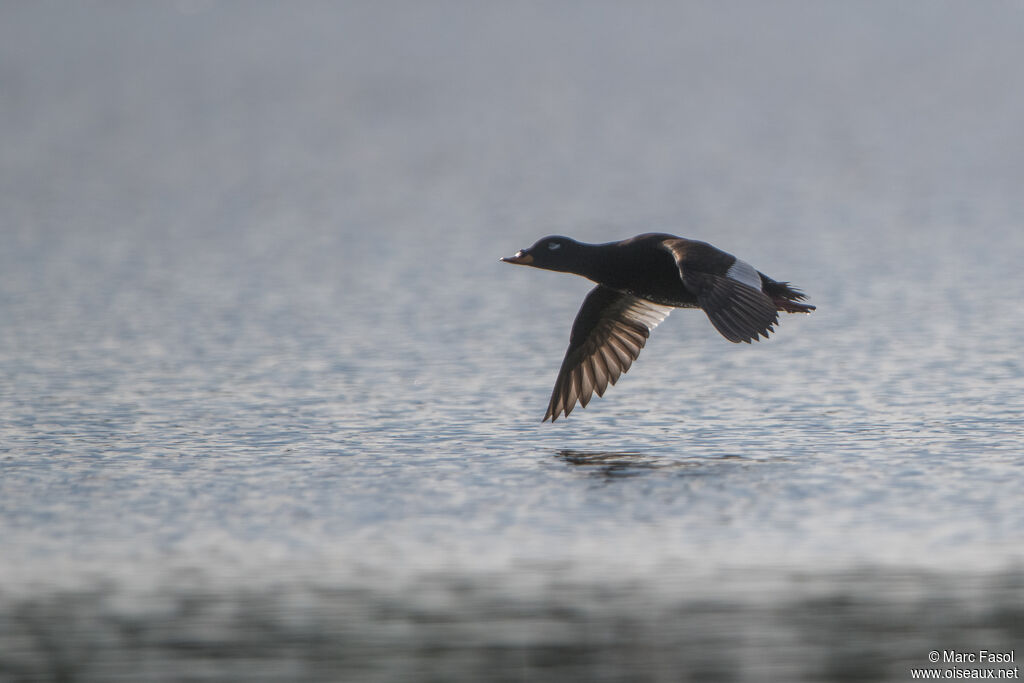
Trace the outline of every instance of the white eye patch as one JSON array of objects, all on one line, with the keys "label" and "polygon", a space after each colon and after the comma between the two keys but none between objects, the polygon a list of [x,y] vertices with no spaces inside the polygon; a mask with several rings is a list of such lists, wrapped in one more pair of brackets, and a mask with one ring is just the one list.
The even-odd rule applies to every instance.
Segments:
[{"label": "white eye patch", "polygon": [[547,245],[549,250],[556,250],[560,248],[561,248],[562,244],[555,242],[551,242]]}]

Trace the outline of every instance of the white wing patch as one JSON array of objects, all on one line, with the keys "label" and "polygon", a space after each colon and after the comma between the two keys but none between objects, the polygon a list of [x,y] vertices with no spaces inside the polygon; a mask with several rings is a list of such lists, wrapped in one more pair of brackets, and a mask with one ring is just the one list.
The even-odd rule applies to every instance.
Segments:
[{"label": "white wing patch", "polygon": [[727,277],[760,291],[762,290],[762,282],[759,274],[755,268],[749,264],[737,258],[726,274]]},{"label": "white wing patch", "polygon": [[630,296],[622,310],[621,318],[641,323],[651,331],[667,318],[673,308]]}]

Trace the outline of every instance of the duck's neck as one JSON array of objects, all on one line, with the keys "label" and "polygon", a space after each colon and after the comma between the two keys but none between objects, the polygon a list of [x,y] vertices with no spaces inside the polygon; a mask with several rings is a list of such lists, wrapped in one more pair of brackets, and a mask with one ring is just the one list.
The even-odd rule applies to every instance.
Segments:
[{"label": "duck's neck", "polygon": [[598,283],[604,283],[614,276],[614,265],[612,257],[607,248],[611,244],[600,244],[578,243],[576,247],[578,257],[569,272],[579,275]]}]

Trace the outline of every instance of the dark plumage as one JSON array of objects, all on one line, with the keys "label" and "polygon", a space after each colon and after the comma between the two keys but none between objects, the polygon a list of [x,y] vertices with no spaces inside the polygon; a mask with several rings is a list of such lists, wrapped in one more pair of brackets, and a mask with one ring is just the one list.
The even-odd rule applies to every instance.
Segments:
[{"label": "dark plumage", "polygon": [[813,311],[816,307],[801,302],[806,296],[784,282],[775,281],[743,261],[706,243],[652,232],[617,242],[596,245],[577,242],[567,237],[549,236],[501,261],[580,275],[599,284],[586,297],[573,323],[569,343],[544,420],[568,416],[578,402],[585,408],[595,391],[600,396],[626,372],[637,357],[652,331],[674,308],[702,308],[714,326],[729,342],[747,342],[768,336],[778,322],[778,310],[792,313]]}]

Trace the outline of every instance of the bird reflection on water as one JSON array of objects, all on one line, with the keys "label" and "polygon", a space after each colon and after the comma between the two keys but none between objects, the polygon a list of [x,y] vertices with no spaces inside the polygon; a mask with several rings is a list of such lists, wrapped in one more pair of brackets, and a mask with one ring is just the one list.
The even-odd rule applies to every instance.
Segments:
[{"label": "bird reflection on water", "polygon": [[658,470],[669,470],[694,469],[725,461],[742,461],[747,460],[737,455],[723,455],[717,458],[679,458],[635,452],[597,451],[584,451],[569,449],[556,451],[556,458],[567,464],[583,468],[590,468],[593,473],[608,479],[634,477]]}]

